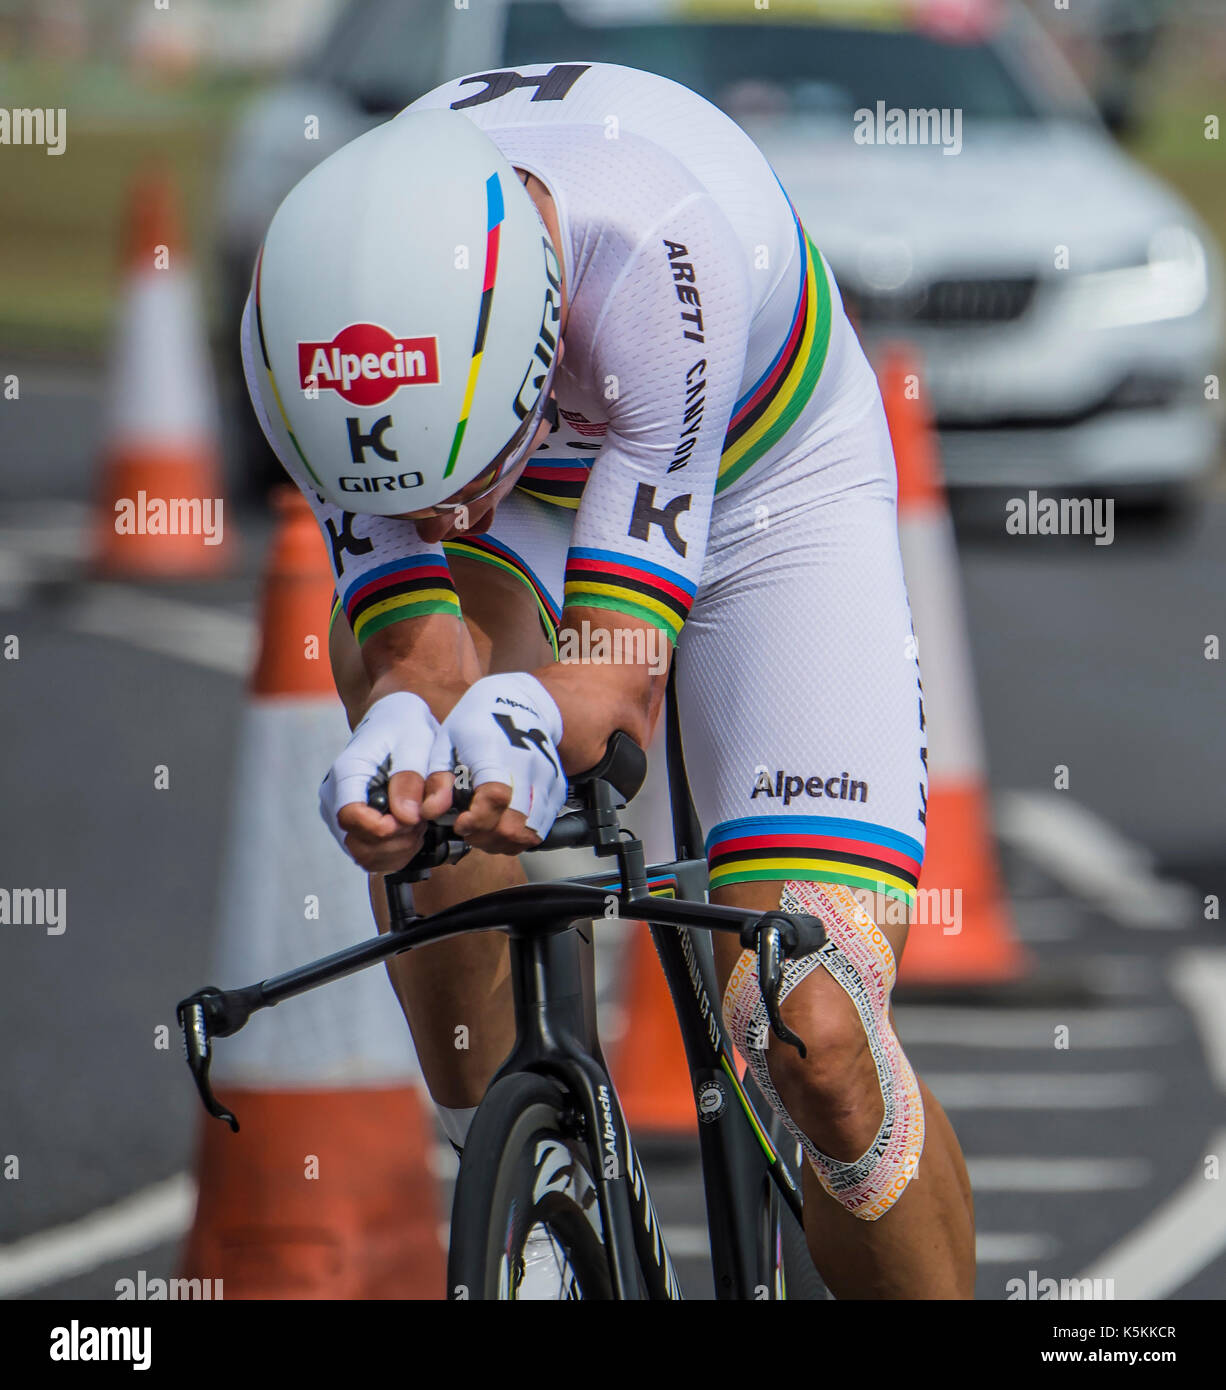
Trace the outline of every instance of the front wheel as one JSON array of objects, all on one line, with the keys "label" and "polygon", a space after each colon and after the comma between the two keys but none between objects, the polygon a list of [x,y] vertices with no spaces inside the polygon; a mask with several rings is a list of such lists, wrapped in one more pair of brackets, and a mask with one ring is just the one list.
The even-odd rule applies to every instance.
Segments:
[{"label": "front wheel", "polygon": [[462,1157],[454,1195],[448,1277],[450,1299],[554,1301],[613,1298],[609,1257],[594,1175],[599,1169],[596,1157],[580,1134],[577,1111],[558,1082],[533,1073],[514,1073],[499,1080],[485,1096],[475,1116]]}]

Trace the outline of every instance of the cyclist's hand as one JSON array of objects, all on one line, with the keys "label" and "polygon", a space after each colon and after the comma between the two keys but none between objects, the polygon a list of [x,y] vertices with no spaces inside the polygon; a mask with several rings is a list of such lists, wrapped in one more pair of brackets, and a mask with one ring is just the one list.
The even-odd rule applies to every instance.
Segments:
[{"label": "cyclist's hand", "polygon": [[[320,787],[320,813],[336,839],[359,865],[371,872],[393,872],[402,867],[422,845],[426,822],[442,814],[451,805],[451,750],[449,740],[424,701],[409,692],[397,692],[376,701],[355,729],[345,750],[336,760]],[[391,775],[388,787],[389,813],[382,813],[367,805],[368,784],[390,756]]]},{"label": "cyclist's hand", "polygon": [[562,721],[558,707],[543,685],[527,673],[505,673],[484,678],[470,687],[445,720],[443,728],[455,750],[457,761],[467,768],[473,796],[470,808],[455,819],[455,831],[471,844],[492,853],[517,853],[538,844],[549,830],[566,800],[567,784],[557,746],[562,737]]}]

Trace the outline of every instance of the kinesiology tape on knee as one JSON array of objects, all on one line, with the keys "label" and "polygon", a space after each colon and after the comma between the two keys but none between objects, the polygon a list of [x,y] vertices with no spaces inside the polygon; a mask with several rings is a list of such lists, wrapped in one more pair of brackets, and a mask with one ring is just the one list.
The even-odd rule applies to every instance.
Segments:
[{"label": "kinesiology tape on knee", "polygon": [[759,985],[756,952],[744,951],[732,972],[723,1002],[724,1019],[732,1037],[772,1106],[803,1148],[824,1190],[860,1219],[876,1220],[892,1207],[916,1172],[924,1141],[924,1113],[917,1079],[900,1046],[889,1019],[889,999],[897,975],[893,952],[887,939],[846,885],[789,881],[783,887],[780,909],[820,917],[829,939],[820,952],[785,963],[780,1002],[812,971],[822,966],[848,995],[864,1027],[883,1099],[883,1118],[875,1139],[859,1159],[845,1162],[823,1154],[799,1128],[784,1107],[770,1077],[766,1056],[771,1028]]}]

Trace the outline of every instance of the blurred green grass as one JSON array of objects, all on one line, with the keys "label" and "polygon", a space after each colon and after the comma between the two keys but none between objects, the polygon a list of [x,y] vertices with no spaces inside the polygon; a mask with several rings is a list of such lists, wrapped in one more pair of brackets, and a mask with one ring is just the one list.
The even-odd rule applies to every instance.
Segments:
[{"label": "blurred green grass", "polygon": [[1168,36],[1143,82],[1142,109],[1147,113],[1142,127],[1124,141],[1126,150],[1183,196],[1196,209],[1226,252],[1226,127],[1220,130],[1218,139],[1206,139],[1206,118],[1213,115],[1226,124],[1226,106],[1223,102],[1226,80],[1226,29],[1207,35],[1200,32],[1198,26],[1190,22]]},{"label": "blurred green grass", "polygon": [[68,114],[65,152],[55,157],[39,146],[3,147],[3,193],[0,197],[0,350],[28,355],[77,358],[94,357],[105,349],[114,312],[129,191],[134,178],[151,169],[165,170],[175,187],[190,252],[201,266],[208,268],[215,220],[214,192],[228,128],[249,88],[230,82],[186,82],[166,88],[137,85],[119,69],[89,68],[44,73],[42,82],[28,69],[8,76],[0,68],[0,85],[7,106],[65,107]]}]

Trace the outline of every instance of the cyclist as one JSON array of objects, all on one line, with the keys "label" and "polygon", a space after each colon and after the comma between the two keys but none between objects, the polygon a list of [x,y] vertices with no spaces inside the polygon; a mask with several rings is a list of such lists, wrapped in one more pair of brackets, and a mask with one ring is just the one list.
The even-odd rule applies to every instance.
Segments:
[{"label": "cyclist", "polygon": [[[424,913],[524,879],[515,855],[544,836],[566,797],[566,775],[595,765],[615,729],[649,743],[674,643],[685,756],[707,844],[713,900],[748,908],[811,911],[827,924],[829,947],[787,968],[782,1016],[809,1046],[806,1060],[768,1036],[753,953],[718,935],[714,943],[725,1018],[741,1052],[806,1154],[804,1224],[816,1265],[837,1297],[970,1297],[974,1274],[971,1190],[950,1123],[899,1048],[889,1001],[923,850],[926,777],[922,701],[897,537],[894,465],[879,394],[828,269],[763,155],[732,121],[689,89],[644,71],[589,62],[483,73],[446,83],[324,161],[289,193],[269,225],[242,326],[244,362],[254,406],[272,446],[313,507],[330,548],[339,596],[329,641],[335,681],[354,733],[321,786],[321,811],[339,842],[369,872],[382,927],[381,873],[399,868],[420,844],[423,823],[449,807],[455,767],[472,782],[473,803],[455,825],[475,851],[415,890]],[[445,1130],[457,1147],[513,1035],[505,938],[488,932],[399,956],[390,970]],[[365,805],[367,782],[391,755],[390,813]]]}]

